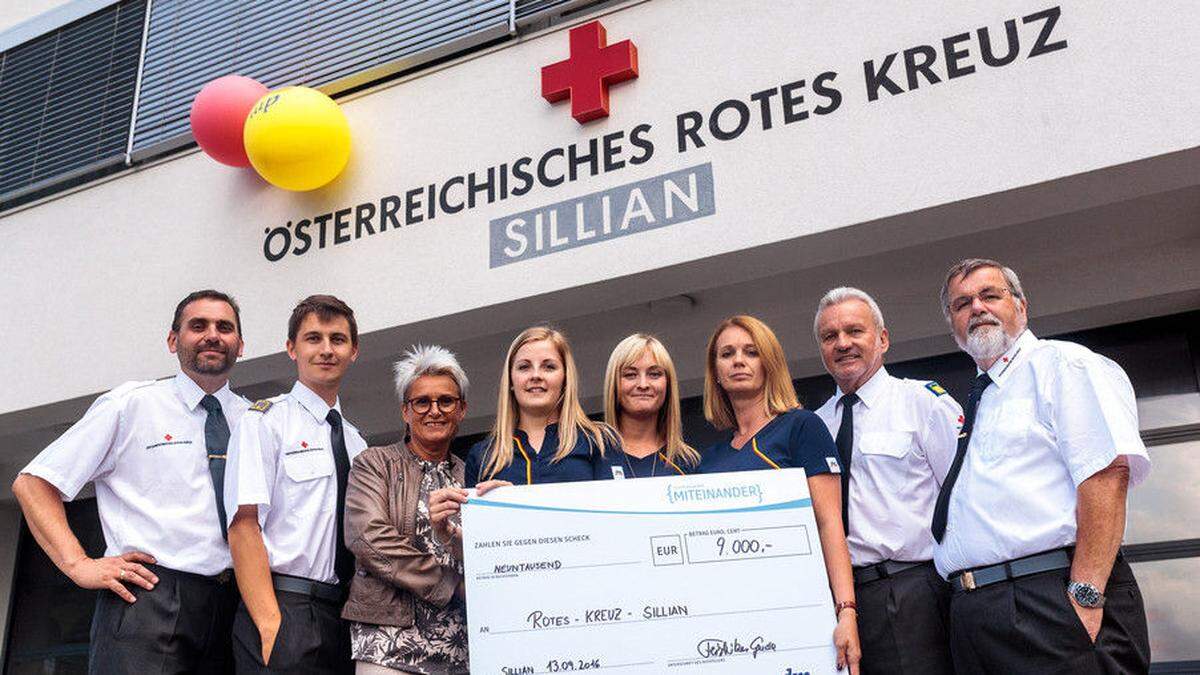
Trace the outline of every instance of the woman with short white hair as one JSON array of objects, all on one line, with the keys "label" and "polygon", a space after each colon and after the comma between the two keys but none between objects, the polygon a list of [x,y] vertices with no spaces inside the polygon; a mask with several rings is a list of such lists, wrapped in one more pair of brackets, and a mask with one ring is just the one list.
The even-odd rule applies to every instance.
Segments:
[{"label": "woman with short white hair", "polygon": [[359,674],[395,672],[436,674],[469,673],[462,559],[435,538],[428,505],[429,495],[438,489],[462,487],[464,480],[463,462],[449,452],[467,408],[468,378],[453,354],[441,346],[414,346],[395,365],[395,384],[406,432],[403,442],[368,449],[356,457],[349,476],[346,497],[345,530],[348,546],[357,559],[357,569],[342,616],[351,621],[352,654]]}]

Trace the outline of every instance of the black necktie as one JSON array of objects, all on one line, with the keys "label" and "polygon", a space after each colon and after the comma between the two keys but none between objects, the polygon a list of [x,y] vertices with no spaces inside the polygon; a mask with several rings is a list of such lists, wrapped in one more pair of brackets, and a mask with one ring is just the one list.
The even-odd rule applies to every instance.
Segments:
[{"label": "black necktie", "polygon": [[983,392],[993,381],[987,373],[981,373],[973,383],[964,414],[964,423],[958,438],[956,454],[945,480],[940,489],[936,503],[931,526],[932,535],[939,544],[942,540],[946,529],[950,495],[961,469],[969,443],[979,402]]},{"label": "black necktie", "polygon": [[223,484],[228,443],[230,438],[230,431],[220,403],[217,398],[210,394],[205,394],[199,403],[207,412],[205,427],[205,438],[209,469],[212,480],[220,526],[223,538],[227,540],[227,526]]},{"label": "black necktie", "polygon": [[846,531],[846,536],[850,536],[850,463],[853,458],[854,440],[854,405],[859,401],[858,394],[847,394],[841,398],[841,424],[838,428],[838,437],[834,438],[834,443],[838,444],[838,459],[841,463],[841,528]]},{"label": "black necktie", "polygon": [[344,520],[345,500],[350,464],[344,438],[342,418],[337,409],[331,409],[326,418],[331,427],[331,443],[336,470],[337,488],[336,542],[335,553],[335,570],[339,584],[348,585],[354,575],[354,558],[345,545],[344,536]]},{"label": "black necktie", "polygon": [[840,403],[842,407],[842,417],[835,440],[841,465],[842,505],[842,520],[845,533],[849,535],[848,522],[849,486],[851,471],[853,439],[853,405],[860,400],[857,394],[851,393],[842,396]]}]

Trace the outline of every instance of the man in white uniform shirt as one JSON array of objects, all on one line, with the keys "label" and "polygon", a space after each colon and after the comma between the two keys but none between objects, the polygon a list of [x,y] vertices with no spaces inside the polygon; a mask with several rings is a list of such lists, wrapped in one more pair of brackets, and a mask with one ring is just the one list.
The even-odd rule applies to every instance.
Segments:
[{"label": "man in white uniform shirt", "polygon": [[287,352],[297,365],[298,379],[290,393],[252,405],[229,448],[231,478],[226,483],[226,502],[230,516],[229,541],[243,599],[234,622],[234,653],[239,673],[353,673],[348,625],[339,616],[355,567],[343,536],[343,516],[348,473],[353,459],[368,446],[355,428],[343,419],[338,394],[346,369],[358,356],[358,333],[353,311],[342,301],[330,295],[314,295],[300,302],[293,311],[288,326]]},{"label": "man in white uniform shirt", "polygon": [[[177,355],[181,371],[172,379],[127,383],[99,397],[79,421],[39,454],[18,476],[12,487],[37,542],[57,567],[81,588],[99,589],[89,645],[89,673],[232,673],[230,634],[237,597],[225,535],[224,505],[221,499],[227,440],[250,403],[230,390],[227,376],[243,349],[239,308],[231,297],[211,289],[188,294],[177,306],[166,341],[169,351]],[[87,483],[94,482],[98,509],[106,544],[105,558],[89,559],[67,522],[63,501],[73,499]]]},{"label": "man in white uniform shirt", "polygon": [[1127,489],[1146,478],[1151,465],[1139,434],[1134,392],[1127,376],[1116,363],[1074,343],[1037,339],[1027,328],[1027,301],[1016,273],[991,259],[967,259],[949,269],[940,299],[957,344],[975,360],[978,374],[966,406],[963,433],[932,518],[936,565],[953,589],[951,612],[952,653],[958,672],[1147,673],[1150,654],[1143,599],[1129,566],[1118,552],[1124,532]]},{"label": "man in white uniform shirt", "polygon": [[941,481],[953,460],[962,410],[937,383],[892,377],[883,365],[890,339],[877,303],[861,289],[843,287],[830,290],[819,302],[813,329],[826,368],[838,386],[834,395],[817,412],[836,440],[842,467],[843,521],[854,570],[859,632],[862,645],[861,673],[868,675],[875,673],[953,674],[947,623],[950,591],[931,563],[934,543],[928,527]]}]

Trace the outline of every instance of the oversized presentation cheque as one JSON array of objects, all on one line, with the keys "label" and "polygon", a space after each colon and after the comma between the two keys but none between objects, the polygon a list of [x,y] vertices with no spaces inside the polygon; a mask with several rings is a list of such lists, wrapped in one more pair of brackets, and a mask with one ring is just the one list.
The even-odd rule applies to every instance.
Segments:
[{"label": "oversized presentation cheque", "polygon": [[639,673],[835,673],[834,612],[805,475],[801,469],[505,487],[471,499],[462,511],[471,669],[474,675],[563,672],[585,670]]}]

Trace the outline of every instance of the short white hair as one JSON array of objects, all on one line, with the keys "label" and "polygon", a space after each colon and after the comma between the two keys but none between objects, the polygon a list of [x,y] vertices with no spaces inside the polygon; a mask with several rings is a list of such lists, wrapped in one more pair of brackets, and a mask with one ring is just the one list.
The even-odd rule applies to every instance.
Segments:
[{"label": "short white hair", "polygon": [[409,388],[418,378],[428,375],[444,375],[453,379],[459,390],[459,397],[465,401],[468,393],[469,380],[454,354],[444,347],[436,345],[413,345],[394,365],[395,389],[402,405],[406,399]]},{"label": "short white hair", "polygon": [[813,334],[820,341],[818,330],[821,313],[828,307],[852,300],[858,300],[864,302],[869,308],[878,331],[882,332],[886,327],[882,313],[876,301],[867,293],[854,287],[838,287],[828,291],[819,302],[813,322]]}]

